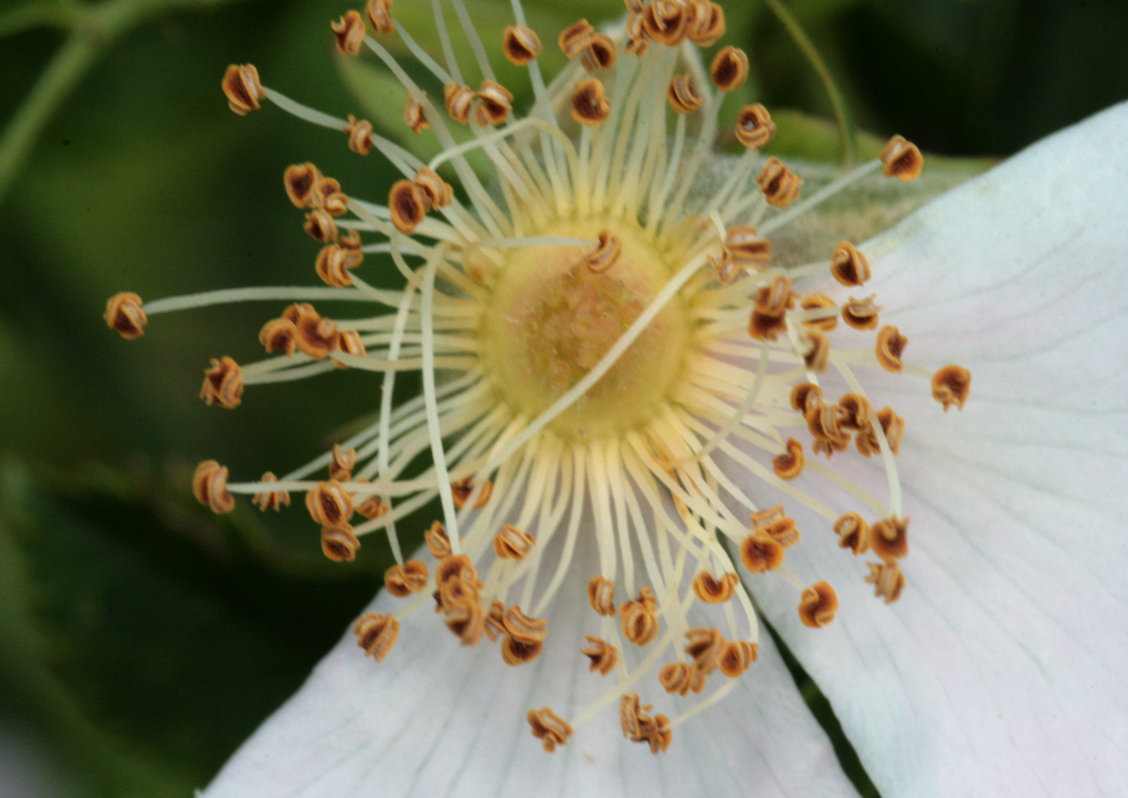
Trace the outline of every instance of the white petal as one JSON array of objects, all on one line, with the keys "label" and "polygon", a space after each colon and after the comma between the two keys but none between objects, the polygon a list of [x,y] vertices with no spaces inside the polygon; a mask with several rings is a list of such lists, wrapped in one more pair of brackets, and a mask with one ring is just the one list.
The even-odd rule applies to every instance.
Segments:
[{"label": "white petal", "polygon": [[797,573],[831,581],[842,603],[836,623],[821,631],[806,630],[796,620],[794,592],[767,590],[758,596],[794,651],[830,699],[866,769],[886,796],[1128,795],[1128,695],[1122,683],[1128,668],[1128,581],[1128,295],[1128,107],[1125,103],[1043,141],[998,168],[935,202],[867,247],[887,253],[873,263],[879,303],[900,311],[882,315],[910,338],[905,358],[934,368],[952,361],[973,373],[972,395],[964,411],[944,414],[920,379],[866,372],[875,408],[890,402],[908,421],[899,461],[912,549],[903,566],[909,581],[900,602],[888,607],[869,594],[863,563],[835,547],[827,525],[806,517],[818,545],[799,545],[788,561]]},{"label": "white petal", "polygon": [[[502,663],[497,647],[485,640],[475,649],[462,648],[428,607],[404,621],[398,645],[381,664],[364,657],[350,633],[329,653],[298,693],[272,716],[232,758],[203,795],[209,798],[268,796],[531,796],[729,796],[755,791],[756,796],[856,796],[769,639],[761,641],[760,658],[726,700],[676,727],[670,750],[656,756],[621,737],[617,699],[553,753],[544,753],[525,720],[527,710],[547,705],[567,720],[601,691],[613,687],[611,678],[589,673],[579,652],[585,634],[599,631],[584,595],[584,568],[577,563],[574,589],[560,598],[549,618],[550,636],[545,652],[533,663],[514,669]],[[637,690],[671,718],[700,699],[695,697],[668,699],[653,677]],[[383,594],[367,609],[385,613],[403,604]]]}]

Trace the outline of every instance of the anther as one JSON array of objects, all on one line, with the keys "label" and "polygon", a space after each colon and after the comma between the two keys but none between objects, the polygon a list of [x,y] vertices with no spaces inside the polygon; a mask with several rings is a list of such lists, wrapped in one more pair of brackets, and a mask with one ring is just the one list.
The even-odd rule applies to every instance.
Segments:
[{"label": "anther", "polygon": [[743,267],[734,260],[730,252],[726,249],[722,249],[721,253],[717,255],[707,255],[707,259],[714,268],[716,273],[717,279],[722,285],[729,285],[745,272]]},{"label": "anther", "polygon": [[507,27],[504,32],[503,45],[503,53],[510,62],[518,66],[524,66],[537,58],[542,49],[542,44],[537,34],[529,27],[521,25]]},{"label": "anther", "polygon": [[689,4],[690,20],[687,27],[687,34],[691,41],[701,47],[707,47],[711,46],[724,35],[726,29],[723,9],[718,3],[702,0],[695,0]]},{"label": "anther", "polygon": [[219,514],[231,512],[234,508],[234,499],[227,488],[227,483],[229,471],[214,460],[207,460],[199,463],[195,470],[192,480],[192,490],[195,497],[200,503],[209,506],[214,513]]},{"label": "anther", "polygon": [[825,371],[828,365],[831,347],[829,339],[824,334],[817,330],[807,330],[805,345],[801,353],[807,368],[812,371],[819,372]]},{"label": "anther", "polygon": [[870,279],[871,273],[867,258],[850,243],[845,241],[838,244],[832,256],[830,270],[833,277],[841,284],[847,286],[860,286]]},{"label": "anther", "polygon": [[758,645],[748,641],[727,641],[718,663],[719,668],[724,675],[730,678],[736,678],[745,672],[750,665],[758,659]]},{"label": "anther", "polygon": [[902,181],[910,181],[916,179],[921,173],[923,166],[923,158],[920,151],[916,146],[899,135],[895,135],[888,142],[880,155],[880,160],[884,166],[883,173],[887,176],[895,177]]},{"label": "anther", "polygon": [[589,44],[596,34],[595,30],[586,19],[581,19],[572,25],[566,28],[559,34],[558,45],[566,58],[571,59],[580,54]]},{"label": "anther", "polygon": [[876,339],[875,352],[877,362],[885,369],[891,372],[898,373],[902,370],[902,362],[901,358],[904,348],[908,342],[908,338],[902,335],[896,326],[886,325],[879,332]]},{"label": "anther", "polygon": [[349,10],[345,15],[331,25],[338,51],[344,55],[356,56],[360,53],[366,33],[365,25],[360,13],[355,10]]},{"label": "anther", "polygon": [[506,634],[504,619],[505,611],[504,605],[499,600],[492,600],[489,609],[486,613],[484,624],[484,630],[487,637],[491,642],[495,642],[500,637]]},{"label": "anther", "polygon": [[730,92],[737,88],[745,82],[749,71],[749,64],[747,56],[744,51],[732,46],[726,46],[716,54],[711,64],[710,71],[711,80],[718,90],[725,92]]},{"label": "anther", "polygon": [[363,253],[358,249],[351,249],[343,247],[335,242],[326,246],[321,249],[315,261],[315,271],[319,278],[329,286],[340,287],[351,285],[352,281],[349,270],[360,265],[363,260]]},{"label": "anther", "polygon": [[761,573],[776,569],[782,564],[784,557],[784,547],[764,531],[755,531],[742,540],[740,547],[741,560],[747,570],[753,573]]},{"label": "anther", "polygon": [[792,480],[799,476],[803,469],[804,459],[802,445],[793,438],[789,438],[786,445],[786,452],[775,457],[772,462],[775,474],[783,480]]},{"label": "anther", "polygon": [[128,340],[136,339],[144,334],[144,329],[148,322],[147,316],[142,309],[142,301],[138,294],[130,292],[119,292],[107,300],[105,313],[103,317],[110,329],[114,329],[124,338]]},{"label": "anther", "polygon": [[541,742],[545,752],[553,752],[556,747],[566,744],[568,738],[572,733],[572,727],[548,707],[543,707],[538,710],[530,710],[527,716],[527,720],[531,727],[533,736]]},{"label": "anther", "polygon": [[653,754],[667,749],[672,737],[668,717],[660,714],[652,717],[648,714],[653,705],[640,706],[638,694],[623,695],[620,701],[620,719],[624,736],[633,742],[647,742]]},{"label": "anther", "polygon": [[878,411],[877,416],[890,449],[894,455],[899,454],[899,445],[904,433],[905,425],[904,419],[893,411],[891,407],[885,407]]},{"label": "anther", "polygon": [[470,646],[477,645],[483,635],[485,616],[480,604],[476,597],[466,597],[453,601],[442,607],[445,614],[445,623],[450,631],[458,637],[464,646]]},{"label": "anther", "polygon": [[409,236],[424,219],[430,202],[425,191],[412,182],[405,180],[398,180],[393,185],[389,194],[388,206],[391,214],[391,221],[398,231]]},{"label": "anther", "polygon": [[[627,18],[625,29],[627,42],[625,50],[628,54],[632,54],[641,59],[649,49],[649,40],[644,28],[642,17],[640,13]],[[632,0],[627,0],[628,6]],[[640,1],[640,12],[642,10]]]},{"label": "anther", "polygon": [[961,410],[969,395],[971,382],[971,375],[968,370],[958,365],[950,364],[939,369],[933,376],[931,382],[932,394],[935,399],[943,405],[946,412],[952,404]]},{"label": "anther", "polygon": [[308,511],[315,522],[325,527],[331,527],[347,524],[353,513],[353,503],[350,495],[338,481],[332,480],[319,483],[307,492],[305,502]]},{"label": "anther", "polygon": [[679,662],[673,662],[663,666],[658,675],[659,684],[669,693],[683,696],[690,692],[700,693],[706,685],[706,674],[695,666]]},{"label": "anther", "polygon": [[613,669],[618,661],[618,651],[615,646],[598,637],[587,635],[588,644],[585,648],[581,649],[581,653],[590,659],[589,672],[596,672],[605,675]]},{"label": "anther", "polygon": [[424,192],[432,208],[442,208],[450,205],[453,200],[453,187],[447,183],[434,171],[427,167],[422,167],[414,174],[413,183]]},{"label": "anther", "polygon": [[833,621],[838,606],[838,602],[836,594],[832,587],[824,580],[810,586],[803,591],[798,609],[799,616],[804,625],[814,628],[821,628]]},{"label": "anther", "polygon": [[408,560],[402,565],[396,564],[387,569],[384,576],[384,583],[387,590],[393,596],[401,598],[420,591],[426,587],[428,582],[428,570],[425,564],[417,560]]},{"label": "anther", "polygon": [[297,329],[293,321],[283,318],[269,320],[260,330],[259,339],[267,353],[280,351],[287,356],[293,355],[297,348]]},{"label": "anther", "polygon": [[841,516],[834,525],[834,531],[839,539],[839,547],[848,549],[855,555],[863,554],[869,549],[870,539],[870,526],[858,513],[851,512]]},{"label": "anther", "polygon": [[412,129],[413,133],[419,135],[423,129],[430,129],[430,125],[426,118],[422,104],[414,95],[409,93],[403,111],[403,117],[405,124]]},{"label": "anther", "polygon": [[340,216],[348,210],[348,197],[341,191],[340,182],[333,178],[323,177],[314,184],[312,201],[333,216]]},{"label": "anther", "polygon": [[[337,336],[336,353],[359,357],[363,357],[367,352],[360,334],[358,330],[349,330],[339,331]],[[339,368],[348,368],[348,364],[336,357],[331,357],[332,362]]]},{"label": "anther", "polygon": [[357,453],[354,448],[344,449],[338,444],[334,442],[331,453],[332,459],[328,467],[329,479],[345,482],[350,480],[357,460]]},{"label": "anther", "polygon": [[395,29],[394,22],[389,9],[394,0],[368,0],[365,7],[365,15],[374,33],[380,35],[393,33]]},{"label": "anther", "polygon": [[543,650],[544,644],[540,641],[527,642],[509,635],[504,638],[500,646],[502,658],[507,665],[514,666],[523,665],[536,659]]},{"label": "anther", "polygon": [[469,86],[457,84],[452,82],[444,84],[444,101],[447,112],[453,120],[463,125],[468,124],[470,114],[475,93]]},{"label": "anther", "polygon": [[616,613],[615,605],[613,601],[614,587],[614,582],[602,576],[597,576],[590,579],[587,584],[587,593],[591,607],[597,614],[608,617],[613,617]]},{"label": "anther", "polygon": [[441,560],[451,555],[452,550],[449,538],[441,522],[435,520],[431,525],[424,533],[424,540],[430,553],[437,559]]},{"label": "anther", "polygon": [[325,358],[337,347],[337,327],[333,322],[324,318],[309,304],[294,304],[288,307],[282,317],[289,320],[294,324],[296,345],[304,353],[314,359],[320,360]]},{"label": "anther", "polygon": [[371,138],[373,131],[373,126],[369,121],[357,118],[350,114],[348,118],[348,123],[343,129],[347,136],[349,149],[361,155],[367,155],[373,147],[373,142]]},{"label": "anther", "polygon": [[668,46],[677,46],[686,38],[690,21],[690,13],[686,6],[674,0],[654,0],[644,8],[641,18],[643,30],[652,39]]},{"label": "anther", "polygon": [[905,582],[905,578],[896,561],[887,561],[880,563],[866,563],[870,573],[865,579],[865,583],[874,584],[874,595],[883,598],[886,604],[892,603],[898,599],[903,589]]},{"label": "anther", "polygon": [[542,642],[546,639],[548,632],[546,620],[532,617],[525,614],[517,605],[508,608],[505,613],[503,619],[505,630],[510,636],[518,641],[526,643],[535,643]]},{"label": "anther", "polygon": [[824,332],[830,332],[836,329],[838,323],[836,303],[828,296],[822,293],[812,293],[804,296],[798,306],[804,310],[819,310],[829,308],[835,308],[836,314],[815,319],[807,319],[802,322],[805,327],[818,329]]},{"label": "anther", "polygon": [[[379,496],[375,494],[368,494],[359,504],[355,504],[354,508],[355,512],[367,519],[371,520],[384,516],[390,509],[389,504]],[[354,482],[366,482],[369,480],[363,479],[354,479]]]},{"label": "anther", "polygon": [[584,259],[589,270],[595,273],[601,273],[613,266],[621,253],[621,244],[619,239],[608,230],[599,231],[597,248]]},{"label": "anther", "polygon": [[232,409],[238,406],[241,402],[244,389],[242,371],[236,362],[230,357],[225,356],[220,359],[211,359],[211,367],[205,370],[200,393],[200,397],[209,405],[216,404],[226,409]]},{"label": "anther", "polygon": [[306,233],[316,240],[325,243],[333,241],[338,237],[339,232],[335,221],[331,215],[322,208],[316,208],[307,214],[303,229]]},{"label": "anther", "polygon": [[790,170],[778,159],[773,157],[764,164],[758,177],[757,181],[768,203],[775,207],[783,208],[798,198],[803,180]]},{"label": "anther", "polygon": [[760,236],[754,227],[747,226],[733,226],[726,231],[726,238],[725,247],[735,261],[743,267],[758,269],[771,260],[771,244],[769,240]]},{"label": "anther", "polygon": [[745,106],[739,111],[735,130],[735,136],[742,145],[747,148],[761,149],[770,142],[776,131],[776,126],[772,120],[768,111],[762,104],[757,103]]},{"label": "anther", "polygon": [[753,531],[765,533],[782,546],[786,548],[796,544],[800,538],[794,519],[787,517],[781,504],[772,508],[755,513],[751,517]]},{"label": "anther", "polygon": [[668,87],[667,97],[672,107],[676,113],[687,114],[696,110],[701,106],[703,99],[696,89],[691,74],[681,74],[674,77]]},{"label": "anther", "polygon": [[610,36],[603,34],[594,34],[580,54],[580,64],[590,74],[612,68],[617,60],[617,49]]},{"label": "anther", "polygon": [[[462,509],[475,493],[475,484],[472,477],[467,477],[451,484],[452,496],[456,508]],[[480,509],[488,503],[492,493],[493,483],[488,479],[483,481],[474,501],[473,509]]]},{"label": "anther", "polygon": [[836,404],[839,427],[846,430],[857,431],[865,430],[871,424],[871,404],[867,398],[858,394],[849,393],[842,395]]},{"label": "anther", "polygon": [[288,166],[284,173],[284,186],[287,194],[293,204],[299,208],[315,207],[315,201],[314,188],[322,178],[321,173],[314,164],[308,162],[304,164]]},{"label": "anther", "polygon": [[505,523],[495,535],[493,541],[493,548],[497,556],[502,559],[519,560],[526,556],[535,543],[535,538],[529,533],[521,530],[511,525]]},{"label": "anther", "polygon": [[256,67],[251,64],[228,66],[221,82],[221,86],[228,101],[229,108],[236,114],[241,116],[260,108],[260,100],[265,99],[266,95],[262,87]]},{"label": "anther", "polygon": [[[660,626],[658,617],[654,605],[652,594],[649,598],[644,592],[639,598],[623,603],[620,608],[621,628],[624,637],[631,642],[641,646],[648,644],[657,636]],[[647,591],[647,587],[642,590]]]},{"label": "anther", "polygon": [[578,83],[571,96],[572,110],[572,117],[581,124],[588,126],[599,125],[606,121],[610,114],[610,100],[606,97],[603,85],[598,79],[590,78]]},{"label": "anther", "polygon": [[384,615],[377,613],[367,613],[359,618],[356,622],[353,629],[359,647],[363,649],[367,655],[372,657],[378,662],[383,660],[393,648],[398,638],[399,632],[399,622],[391,615]]},{"label": "anther", "polygon": [[723,653],[726,641],[718,629],[707,627],[697,627],[686,630],[685,635],[686,643],[684,650],[687,655],[694,660],[695,666],[706,675],[715,670]]},{"label": "anther", "polygon": [[738,574],[731,572],[725,572],[719,580],[707,571],[701,571],[696,576],[692,584],[695,595],[702,601],[706,603],[722,603],[730,599],[734,592],[739,580]]},{"label": "anther", "polygon": [[478,102],[475,108],[475,118],[479,125],[499,125],[505,122],[512,108],[513,95],[499,83],[489,80],[484,80],[475,95]]},{"label": "anther", "polygon": [[905,557],[908,552],[907,527],[909,519],[893,516],[874,523],[871,529],[870,543],[872,551],[883,560],[888,561]]},{"label": "anther", "polygon": [[349,524],[344,524],[323,527],[321,531],[321,548],[324,555],[330,560],[336,562],[349,562],[353,561],[360,546],[360,542]]},{"label": "anther", "polygon": [[801,383],[794,386],[790,394],[790,406],[806,418],[820,411],[823,404],[823,396],[820,388],[813,383]]},{"label": "anther", "polygon": [[848,302],[843,305],[841,312],[842,319],[853,328],[859,330],[870,330],[877,326],[879,322],[878,314],[881,308],[874,302],[876,296],[872,295],[864,299],[858,299],[851,297]]},{"label": "anther", "polygon": [[[252,501],[262,512],[268,509],[278,510],[283,505],[289,506],[292,500],[288,491],[264,491],[253,494]],[[278,483],[278,477],[271,471],[267,471],[261,476],[259,481],[263,483]]]}]

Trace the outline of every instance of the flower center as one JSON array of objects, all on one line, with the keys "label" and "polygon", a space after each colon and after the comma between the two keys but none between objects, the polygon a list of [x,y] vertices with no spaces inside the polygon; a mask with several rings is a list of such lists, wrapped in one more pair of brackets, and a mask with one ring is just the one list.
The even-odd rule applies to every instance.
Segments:
[{"label": "flower center", "polygon": [[[652,300],[672,274],[668,260],[641,228],[631,223],[600,220],[559,221],[538,232],[545,238],[570,237],[594,241],[600,232],[609,233],[618,249],[610,265],[592,260],[597,247],[565,244],[501,249],[504,258],[494,275],[490,307],[482,327],[486,370],[493,378],[502,397],[520,413],[536,417],[591,371]],[[690,337],[690,316],[683,300],[675,296],[597,383],[551,423],[551,430],[568,439],[605,436],[638,427],[653,418],[680,375]]]}]

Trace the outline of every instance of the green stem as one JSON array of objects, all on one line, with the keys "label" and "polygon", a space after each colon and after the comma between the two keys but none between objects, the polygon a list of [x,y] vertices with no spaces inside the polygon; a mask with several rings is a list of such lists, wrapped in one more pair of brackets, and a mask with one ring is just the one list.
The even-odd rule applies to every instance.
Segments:
[{"label": "green stem", "polygon": [[76,14],[73,8],[61,6],[50,6],[39,4],[31,4],[11,11],[0,16],[0,38],[16,34],[25,30],[38,27],[51,27],[67,29],[73,27],[76,19]]},{"label": "green stem", "polygon": [[35,23],[33,16],[37,12],[39,24],[59,24],[69,29],[68,37],[33,86],[23,104],[9,122],[0,139],[0,200],[12,185],[43,127],[102,52],[118,37],[133,27],[160,12],[180,7],[202,8],[221,4],[227,0],[112,0],[95,6],[78,6],[67,4],[59,8],[35,12],[34,7],[24,10],[26,19],[11,15],[0,19],[0,23],[19,26]]},{"label": "green stem", "polygon": [[784,26],[804,55],[822,83],[832,107],[839,133],[841,163],[845,167],[853,166],[857,159],[855,136],[855,131],[850,123],[844,99],[829,71],[817,50],[799,23],[780,0],[764,0]]},{"label": "green stem", "polygon": [[19,169],[36,140],[40,131],[57,107],[85,73],[102,49],[102,41],[87,36],[75,29],[68,37],[34,85],[24,103],[11,120],[0,141],[0,198],[2,198],[18,173]]}]

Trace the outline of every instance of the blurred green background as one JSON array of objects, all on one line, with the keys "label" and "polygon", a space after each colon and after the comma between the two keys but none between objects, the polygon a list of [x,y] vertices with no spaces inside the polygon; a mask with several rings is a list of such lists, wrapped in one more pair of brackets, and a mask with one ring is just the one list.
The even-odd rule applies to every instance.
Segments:
[{"label": "blurred green background", "polygon": [[[378,379],[346,372],[302,384],[252,388],[237,412],[205,407],[197,398],[201,370],[212,356],[256,357],[258,327],[274,310],[220,308],[158,318],[142,340],[128,344],[106,329],[100,317],[106,296],[127,288],[150,298],[223,286],[312,283],[315,249],[280,186],[284,166],[309,159],[346,180],[346,192],[380,199],[389,181],[377,154],[362,160],[344,147],[344,137],[301,124],[272,108],[240,120],[229,112],[217,84],[227,63],[254,61],[268,84],[331,113],[380,111],[380,74],[346,73],[367,95],[351,99],[326,26],[349,6],[324,1],[116,0],[97,6],[8,0],[0,16],[0,258],[0,711],[0,793],[15,789],[24,772],[30,795],[182,796],[203,785],[244,737],[291,692],[378,586],[386,555],[378,543],[366,545],[354,565],[333,566],[320,555],[316,534],[302,510],[262,517],[245,501],[235,514],[217,519],[193,501],[186,484],[196,461],[214,456],[243,476],[287,470],[313,456],[377,404]],[[898,131],[934,154],[1000,157],[1128,96],[1128,6],[1121,0],[1061,3],[1044,0],[791,0],[785,4],[834,77],[851,123],[883,136]],[[778,110],[798,111],[792,130],[782,129],[777,152],[836,160],[840,155],[825,86],[774,10],[758,0],[726,2],[731,41],[748,48],[755,73],[745,93]],[[533,23],[547,43],[578,15],[605,21],[621,12],[619,0],[527,1]],[[400,0],[394,9],[422,41],[433,42],[421,0]],[[467,0],[487,20],[507,18],[503,0]],[[542,62],[560,64],[551,45]],[[398,117],[402,94],[388,102]]]}]

